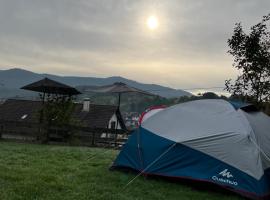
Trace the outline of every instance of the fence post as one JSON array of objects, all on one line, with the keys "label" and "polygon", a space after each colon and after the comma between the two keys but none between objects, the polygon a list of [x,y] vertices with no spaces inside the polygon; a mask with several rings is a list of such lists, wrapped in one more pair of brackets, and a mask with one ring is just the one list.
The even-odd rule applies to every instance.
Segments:
[{"label": "fence post", "polygon": [[2,139],[2,136],[4,127],[1,123],[0,134],[0,139]]},{"label": "fence post", "polygon": [[105,146],[107,147],[111,146],[109,144],[110,141],[109,138],[109,132],[107,128],[105,131]]},{"label": "fence post", "polygon": [[115,142],[113,143],[115,143],[114,147],[118,146],[117,145],[117,140],[118,138],[117,135],[118,137],[117,133],[117,129],[115,129]]},{"label": "fence post", "polygon": [[93,132],[92,135],[92,146],[95,146],[95,132]]},{"label": "fence post", "polygon": [[36,138],[37,141],[39,142],[42,136],[42,127],[39,123],[38,128],[38,134]]}]

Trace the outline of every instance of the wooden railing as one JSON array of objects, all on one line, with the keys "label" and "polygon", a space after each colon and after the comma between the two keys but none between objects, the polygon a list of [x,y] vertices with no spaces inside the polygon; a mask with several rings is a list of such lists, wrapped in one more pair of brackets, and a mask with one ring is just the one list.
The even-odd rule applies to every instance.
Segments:
[{"label": "wooden railing", "polygon": [[0,121],[0,134],[1,138],[5,138],[21,140],[26,140],[34,142],[46,142],[50,143],[55,142],[59,142],[76,145],[97,146],[115,147],[122,146],[126,141],[130,133],[130,131],[119,129],[94,128],[79,126],[66,126],[62,127],[56,126],[48,126],[43,124],[26,122],[18,121]]}]

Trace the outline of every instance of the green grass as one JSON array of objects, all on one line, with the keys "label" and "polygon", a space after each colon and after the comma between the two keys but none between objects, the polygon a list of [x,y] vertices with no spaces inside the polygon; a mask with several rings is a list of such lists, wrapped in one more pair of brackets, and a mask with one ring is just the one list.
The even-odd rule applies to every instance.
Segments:
[{"label": "green grass", "polygon": [[151,199],[156,200],[162,199],[171,200],[179,199],[184,200],[201,200],[206,199],[215,200],[236,200],[240,198],[231,194],[212,192],[208,190],[199,190],[189,186],[160,179],[146,179],[141,176],[125,189],[125,185],[136,175],[133,173],[125,173],[117,171],[109,171],[108,169],[119,151],[94,148],[78,147],[69,147],[49,145],[21,144],[5,142],[0,142],[0,200],[11,199],[37,200],[50,199],[57,199],[82,200],[86,199],[121,200],[138,200],[142,199],[149,200]]}]

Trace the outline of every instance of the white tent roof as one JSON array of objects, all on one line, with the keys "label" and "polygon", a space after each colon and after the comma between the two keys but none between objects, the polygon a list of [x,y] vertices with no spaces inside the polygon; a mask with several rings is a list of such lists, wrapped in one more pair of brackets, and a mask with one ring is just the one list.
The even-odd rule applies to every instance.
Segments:
[{"label": "white tent roof", "polygon": [[211,99],[203,100],[193,101],[176,105],[163,110],[149,118],[142,124],[142,127],[160,136],[185,145],[209,155],[218,159],[245,172],[256,179],[260,179],[264,172],[264,168],[270,165],[268,157],[270,156],[270,139],[269,135],[270,125],[270,121],[269,117],[260,112],[250,113],[246,113],[241,110],[236,110],[229,102],[222,100]]}]

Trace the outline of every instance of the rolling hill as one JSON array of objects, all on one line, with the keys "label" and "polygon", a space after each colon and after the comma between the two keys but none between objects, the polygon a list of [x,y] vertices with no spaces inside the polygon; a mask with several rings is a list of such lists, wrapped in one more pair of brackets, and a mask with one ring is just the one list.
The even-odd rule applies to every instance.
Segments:
[{"label": "rolling hill", "polygon": [[92,86],[99,86],[104,85],[111,84],[115,82],[122,82],[134,87],[144,90],[149,91],[160,96],[168,98],[184,96],[191,96],[192,94],[183,90],[166,87],[160,85],[152,84],[146,84],[124,78],[119,76],[115,76],[106,78],[86,77],[66,76],[59,76],[51,74],[42,74],[36,73],[22,69],[18,68],[14,68],[6,70],[0,70],[0,98],[15,98],[13,97],[30,98],[37,95],[33,93],[19,89],[21,87],[32,82],[39,80],[45,77],[76,87],[81,90],[87,89],[87,87]]}]

